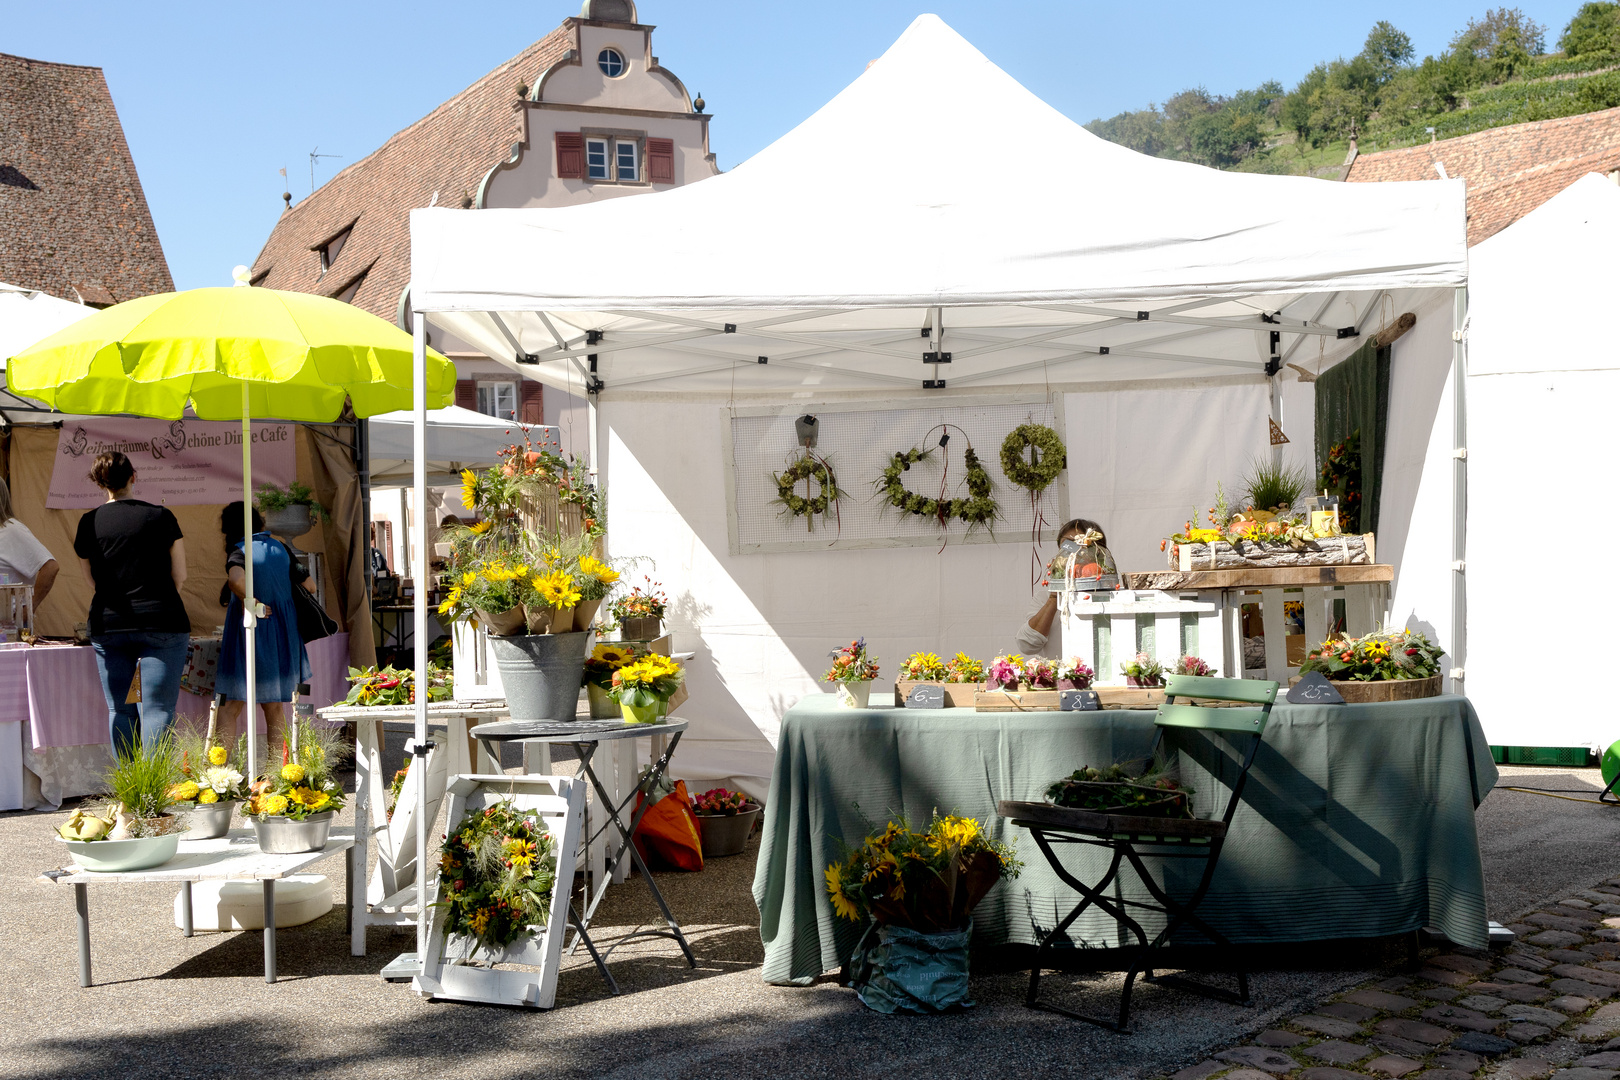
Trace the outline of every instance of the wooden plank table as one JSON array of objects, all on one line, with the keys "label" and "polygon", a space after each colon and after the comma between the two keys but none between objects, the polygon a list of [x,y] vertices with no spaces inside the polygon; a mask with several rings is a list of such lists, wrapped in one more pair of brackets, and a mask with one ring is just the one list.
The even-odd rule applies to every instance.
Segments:
[{"label": "wooden plank table", "polygon": [[345,872],[345,896],[350,900],[349,915],[353,917],[354,882],[362,875],[356,871],[355,836],[331,833],[323,850],[293,854],[271,854],[260,851],[253,830],[232,830],[227,836],[208,840],[180,841],[177,855],[158,867],[136,871],[91,872],[75,865],[44,872],[43,878],[53,884],[74,886],[78,933],[79,985],[86,988],[92,985],[89,929],[88,886],[95,884],[178,883],[181,887],[183,936],[192,937],[191,885],[203,881],[257,880],[262,882],[265,924],[263,935],[265,982],[276,983],[275,916],[274,903],[276,883],[334,855],[347,852]]}]

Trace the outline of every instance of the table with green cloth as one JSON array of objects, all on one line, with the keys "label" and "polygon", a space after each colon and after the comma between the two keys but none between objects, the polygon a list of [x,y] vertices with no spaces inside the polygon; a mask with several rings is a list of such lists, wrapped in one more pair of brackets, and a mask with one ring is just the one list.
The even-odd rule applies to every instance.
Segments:
[{"label": "table with green cloth", "polygon": [[[1432,926],[1458,944],[1484,948],[1488,938],[1483,875],[1473,812],[1498,776],[1485,737],[1469,701],[1457,695],[1391,703],[1275,706],[1200,915],[1235,942],[1285,942],[1394,935]],[[761,917],[766,982],[799,985],[846,962],[863,926],[834,916],[823,873],[851,845],[899,813],[921,828],[935,809],[986,821],[991,836],[1016,845],[1023,873],[996,886],[974,912],[974,945],[1036,944],[1079,900],[1052,872],[1029,833],[995,814],[997,800],[1041,800],[1048,784],[1078,767],[1145,758],[1155,732],[1153,710],[982,713],[969,709],[844,708],[828,693],[801,699],[782,719],[753,892]],[[1238,766],[1233,753],[1201,732],[1169,729],[1164,746],[1203,817],[1224,807]],[[1124,945],[1115,921],[1093,908],[1069,928],[1068,938],[1076,948]],[[1064,850],[1065,865],[1095,880],[1106,867],[1106,853],[1074,845]],[[1163,882],[1183,895],[1195,885],[1190,860],[1156,860]],[[1146,896],[1128,873],[1125,896]],[[1202,937],[1190,929],[1175,940],[1196,944]],[[1150,935],[1164,925],[1142,920]]]}]

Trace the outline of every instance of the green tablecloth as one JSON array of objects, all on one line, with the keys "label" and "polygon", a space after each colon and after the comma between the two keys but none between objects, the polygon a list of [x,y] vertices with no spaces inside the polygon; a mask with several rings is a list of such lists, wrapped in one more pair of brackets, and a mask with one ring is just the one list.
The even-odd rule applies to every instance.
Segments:
[{"label": "green tablecloth", "polygon": [[[1487,945],[1483,876],[1473,810],[1497,780],[1486,739],[1466,698],[1447,696],[1407,702],[1361,705],[1275,707],[1201,915],[1236,942],[1281,942],[1391,935],[1434,926],[1460,945]],[[841,853],[837,837],[857,844],[869,826],[902,812],[918,825],[935,809],[980,818],[1002,839],[1016,844],[1025,865],[1021,877],[998,885],[974,913],[975,944],[1035,943],[1078,899],[1051,871],[1029,833],[994,815],[997,799],[1039,800],[1048,782],[1080,766],[1145,756],[1154,732],[1152,711],[1026,714],[838,707],[832,695],[814,695],[792,707],[782,721],[753,893],[761,914],[766,982],[802,982],[841,965],[855,946],[861,926],[833,916],[822,873]],[[1229,795],[1202,734],[1176,731],[1171,741],[1200,815],[1223,806]],[[1115,923],[1092,910],[1070,928],[1076,946],[1121,944]],[[1068,866],[1083,866],[1097,855],[1071,847]],[[1186,875],[1191,867],[1162,859],[1168,874]]]}]

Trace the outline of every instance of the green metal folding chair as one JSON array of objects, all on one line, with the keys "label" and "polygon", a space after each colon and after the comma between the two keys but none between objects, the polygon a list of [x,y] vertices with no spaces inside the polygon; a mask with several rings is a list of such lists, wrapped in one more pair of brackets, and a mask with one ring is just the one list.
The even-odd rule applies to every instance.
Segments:
[{"label": "green metal folding chair", "polygon": [[[1239,963],[1237,992],[1174,975],[1154,975],[1153,956],[1186,924],[1230,951],[1231,942],[1195,913],[1211,884],[1226,837],[1262,738],[1279,687],[1276,682],[1171,675],[1167,680],[1166,703],[1158,709],[1152,754],[1157,760],[1167,728],[1202,731],[1234,752],[1241,763],[1223,815],[1217,819],[1175,819],[1100,813],[1033,802],[1001,801],[997,813],[1030,831],[1057,876],[1082,895],[1079,904],[1039,942],[1025,1005],[1126,1032],[1133,984],[1138,975],[1151,982],[1242,1004],[1250,1002],[1247,973]],[[1082,913],[1095,905],[1135,935],[1117,1017],[1088,1016],[1039,1000],[1039,982],[1048,954]],[[1186,899],[1177,899],[1157,882],[1145,859],[1204,860],[1198,885]],[[1109,870],[1092,886],[1074,877],[1059,859],[1057,848],[1070,845],[1096,846],[1113,852]],[[1153,902],[1104,895],[1127,861]],[[1166,917],[1165,927],[1151,940],[1129,910],[1133,908],[1157,912]],[[1179,698],[1226,703],[1219,706],[1176,703]],[[1223,757],[1227,750],[1218,744],[1215,748]]]}]

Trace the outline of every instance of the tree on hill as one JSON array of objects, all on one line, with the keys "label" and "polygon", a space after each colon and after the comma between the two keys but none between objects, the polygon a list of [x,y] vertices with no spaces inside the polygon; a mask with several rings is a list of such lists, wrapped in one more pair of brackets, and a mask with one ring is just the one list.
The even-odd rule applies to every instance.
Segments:
[{"label": "tree on hill", "polygon": [[1569,57],[1602,53],[1620,53],[1620,3],[1602,2],[1587,2],[1579,9],[1558,40],[1558,48]]}]

